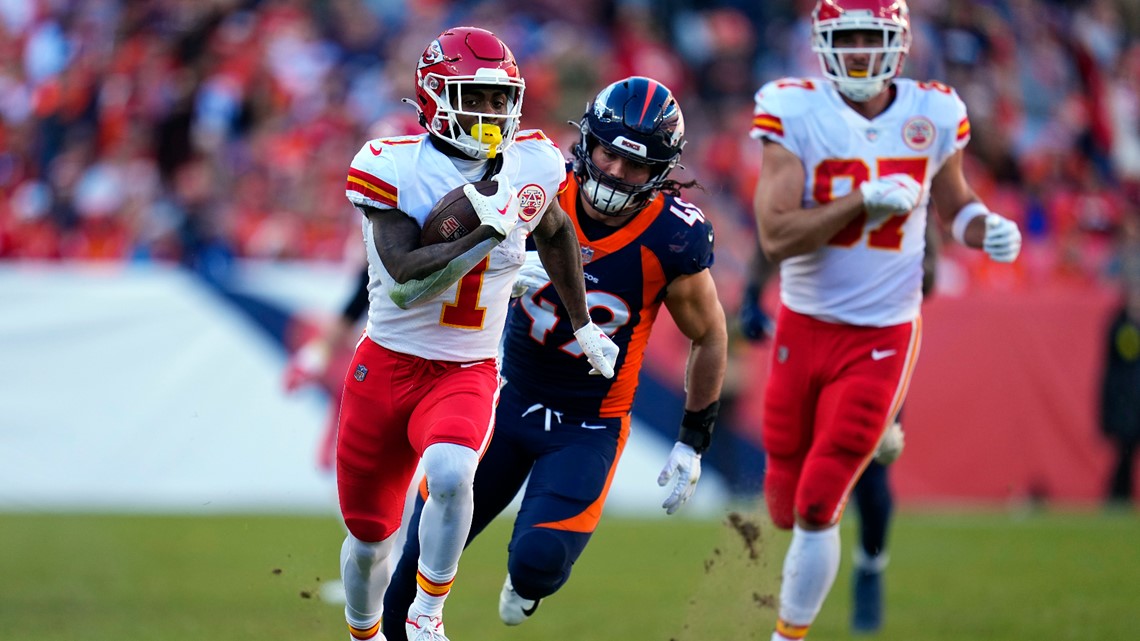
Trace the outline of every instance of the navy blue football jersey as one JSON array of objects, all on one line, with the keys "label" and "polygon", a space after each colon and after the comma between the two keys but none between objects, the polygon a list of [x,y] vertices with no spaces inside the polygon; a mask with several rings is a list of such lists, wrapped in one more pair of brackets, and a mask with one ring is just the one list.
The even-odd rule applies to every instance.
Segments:
[{"label": "navy blue football jersey", "polygon": [[587,238],[579,221],[577,184],[572,177],[559,202],[574,222],[582,252],[588,306],[593,320],[621,347],[613,379],[587,375],[589,365],[574,337],[569,318],[552,284],[518,298],[509,313],[504,340],[503,377],[533,402],[566,413],[604,417],[620,417],[630,412],[650,332],[666,294],[667,285],[680,276],[697,273],[712,266],[714,237],[712,226],[699,208],[674,196],[661,194],[626,224],[593,241]]}]

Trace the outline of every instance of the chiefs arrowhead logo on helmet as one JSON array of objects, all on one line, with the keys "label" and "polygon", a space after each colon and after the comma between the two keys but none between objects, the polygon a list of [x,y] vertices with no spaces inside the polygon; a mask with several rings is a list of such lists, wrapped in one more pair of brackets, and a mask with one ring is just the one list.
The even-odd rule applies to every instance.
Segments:
[{"label": "chiefs arrowhead logo on helmet", "polygon": [[[498,37],[486,30],[472,27],[459,27],[442,32],[425,50],[418,63],[415,75],[415,104],[420,110],[429,132],[438,139],[455,147],[471,158],[482,159],[493,157],[507,148],[513,141],[519,127],[525,85],[512,52]],[[462,111],[463,91],[488,87],[503,91],[507,98],[506,114]],[[498,126],[502,136],[493,142],[476,137],[457,120],[460,115],[467,119],[475,119],[479,130],[488,129],[490,125]]]},{"label": "chiefs arrowhead logo on helmet", "polygon": [[444,58],[442,48],[438,39],[430,44],[421,57],[418,67],[419,69],[441,62]]}]

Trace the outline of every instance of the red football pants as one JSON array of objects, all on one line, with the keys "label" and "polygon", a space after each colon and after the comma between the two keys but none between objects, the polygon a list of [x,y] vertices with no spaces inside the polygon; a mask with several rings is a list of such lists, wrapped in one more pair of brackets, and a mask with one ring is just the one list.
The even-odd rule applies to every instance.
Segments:
[{"label": "red football pants", "polygon": [[377,542],[393,534],[400,525],[406,494],[420,457],[428,446],[438,442],[459,444],[481,452],[487,444],[498,388],[498,373],[494,360],[465,363],[432,361],[388,350],[365,337],[357,348],[345,380],[338,429],[337,454],[337,480],[341,512],[349,532],[362,541]]},{"label": "red football pants", "polygon": [[879,328],[828,323],[781,307],[763,402],[762,442],[766,451],[765,497],[772,520],[779,528],[790,529],[797,519],[808,526],[822,527],[837,523],[853,486],[870,460],[881,437],[904,400],[921,341],[921,318],[906,324]]}]

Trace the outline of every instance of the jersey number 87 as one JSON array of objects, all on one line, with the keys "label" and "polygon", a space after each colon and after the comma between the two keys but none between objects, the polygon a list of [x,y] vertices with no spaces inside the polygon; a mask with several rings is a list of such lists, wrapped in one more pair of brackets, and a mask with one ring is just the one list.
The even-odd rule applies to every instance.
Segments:
[{"label": "jersey number 87", "polygon": [[[850,182],[852,193],[861,184],[871,179],[871,170],[865,160],[857,159],[827,159],[818,164],[815,169],[813,197],[821,206],[835,199],[834,186],[837,179],[845,179]],[[896,251],[902,247],[903,233],[902,228],[911,212],[888,217],[867,235],[867,244],[869,248]],[[881,158],[876,161],[876,169],[878,177],[900,173],[908,174],[918,182],[924,184],[928,160],[924,157],[906,158]],[[852,247],[862,239],[868,215],[863,211],[828,241],[829,246]]]}]

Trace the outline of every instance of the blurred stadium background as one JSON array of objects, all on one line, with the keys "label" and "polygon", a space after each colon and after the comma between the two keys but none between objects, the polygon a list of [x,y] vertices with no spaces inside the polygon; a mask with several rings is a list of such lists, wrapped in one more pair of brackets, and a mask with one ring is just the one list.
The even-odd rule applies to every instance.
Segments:
[{"label": "blurred stadium background", "polygon": [[[471,2],[432,0],[0,0],[0,454],[0,604],[0,639],[334,638],[340,631],[335,607],[303,619],[272,590],[217,622],[178,601],[220,608],[242,596],[225,587],[232,564],[218,547],[228,536],[255,550],[262,535],[276,542],[263,567],[290,559],[313,575],[334,576],[338,532],[332,480],[315,465],[328,402],[318,389],[287,397],[280,378],[289,353],[337,310],[353,286],[360,223],[342,194],[347,163],[366,139],[409,118],[413,64],[426,43],[446,26],[473,24],[492,29],[513,47],[527,82],[523,126],[542,128],[567,151],[585,102],[604,84],[632,73],[654,76],[677,92],[690,131],[683,163],[706,189],[692,194],[719,231],[715,275],[729,316],[735,313],[756,237],[749,206],[761,153],[748,137],[753,91],[770,78],[818,73],[808,46],[810,0],[612,0]],[[1140,596],[1140,563],[1106,541],[1138,539],[1136,512],[1100,513],[1113,455],[1098,425],[1099,386],[1109,324],[1126,292],[1140,287],[1140,130],[1140,4],[1134,0],[911,0],[914,42],[905,75],[955,85],[971,111],[968,177],[987,204],[1022,225],[1026,247],[1015,266],[995,266],[948,243],[940,260],[938,289],[926,306],[923,354],[906,409],[907,450],[892,474],[901,510],[889,594],[901,610],[884,638],[1086,638],[1087,626],[1035,627],[1028,619],[1061,596],[996,589],[991,601],[1024,606],[1011,621],[990,623],[978,613],[993,602],[950,602],[960,617],[903,595],[940,588],[921,551],[962,551],[945,559],[982,586],[1001,582],[992,554],[957,542],[1005,541],[1011,550],[1047,552],[1057,539],[1059,554],[1088,560],[1075,575],[1066,564],[1019,575],[1029,591],[1053,584],[1075,585],[1088,599],[1059,607],[1107,639],[1134,638],[1120,602]],[[611,629],[542,633],[549,638],[712,638],[691,623],[722,616],[696,602],[732,602],[723,587],[762,574],[747,638],[766,638],[777,562],[721,577],[716,589],[687,586],[685,576],[716,577],[708,564],[734,537],[720,521],[735,508],[768,526],[756,502],[760,478],[759,400],[768,349],[735,340],[724,415],[700,487],[681,524],[663,527],[655,478],[680,417],[684,341],[665,320],[653,340],[635,412],[637,423],[607,507],[614,528],[580,564],[582,606],[661,568],[654,558],[675,562],[664,622],[628,636]],[[165,540],[221,561],[202,581],[217,603],[146,587],[168,575],[130,567],[165,568]],[[827,614],[820,634],[843,634],[842,614]],[[488,565],[487,591],[502,578],[486,554],[469,563]],[[1061,509],[1068,517],[1027,516],[1044,507]],[[171,570],[192,577],[195,560],[182,560]],[[106,620],[108,610],[138,613]],[[99,595],[89,580],[112,586]],[[548,625],[574,626],[572,615]],[[948,636],[930,636],[932,622]]]}]

